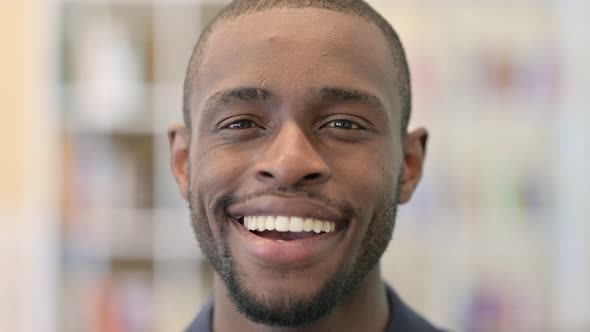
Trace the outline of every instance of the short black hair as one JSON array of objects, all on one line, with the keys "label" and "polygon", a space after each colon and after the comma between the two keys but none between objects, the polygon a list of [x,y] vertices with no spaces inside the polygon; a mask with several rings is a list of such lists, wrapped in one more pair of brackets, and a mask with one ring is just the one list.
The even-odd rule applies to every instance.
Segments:
[{"label": "short black hair", "polygon": [[183,115],[185,124],[190,131],[191,116],[190,111],[190,100],[193,81],[197,75],[207,40],[214,29],[220,24],[226,21],[231,20],[243,15],[259,12],[275,8],[290,8],[294,9],[307,8],[314,8],[325,9],[337,12],[354,15],[368,22],[376,25],[384,34],[389,44],[393,60],[393,73],[396,77],[399,93],[401,97],[401,128],[402,134],[406,133],[411,113],[411,91],[410,74],[404,49],[399,37],[391,25],[376,11],[364,1],[360,0],[234,0],[229,4],[206,26],[193,50],[188,66],[184,83],[183,100]]}]

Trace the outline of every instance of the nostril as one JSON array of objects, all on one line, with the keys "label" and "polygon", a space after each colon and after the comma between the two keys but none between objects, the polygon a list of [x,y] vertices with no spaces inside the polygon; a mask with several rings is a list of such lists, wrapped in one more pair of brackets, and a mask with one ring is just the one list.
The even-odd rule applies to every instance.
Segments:
[{"label": "nostril", "polygon": [[274,178],[274,177],[270,172],[264,171],[260,171],[259,174],[260,175],[263,177],[268,178]]},{"label": "nostril", "polygon": [[321,175],[320,173],[310,173],[312,174],[305,175],[304,178],[306,180],[313,180],[317,179],[322,176]]}]

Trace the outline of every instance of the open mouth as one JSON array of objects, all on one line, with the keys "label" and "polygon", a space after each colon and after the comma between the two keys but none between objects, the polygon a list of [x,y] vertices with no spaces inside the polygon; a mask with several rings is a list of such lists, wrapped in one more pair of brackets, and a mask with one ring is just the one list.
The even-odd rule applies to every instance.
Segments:
[{"label": "open mouth", "polygon": [[246,216],[237,219],[238,222],[249,231],[254,234],[261,237],[272,240],[285,241],[289,241],[309,238],[326,235],[335,232],[337,229],[335,222],[319,220],[312,218],[293,217],[283,216]]}]

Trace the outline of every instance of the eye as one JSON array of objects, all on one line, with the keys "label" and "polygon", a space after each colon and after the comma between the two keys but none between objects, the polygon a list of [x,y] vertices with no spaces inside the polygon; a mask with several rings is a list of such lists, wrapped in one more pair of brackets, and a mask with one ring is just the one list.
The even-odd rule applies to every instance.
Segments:
[{"label": "eye", "polygon": [[327,123],[324,127],[334,128],[345,129],[349,129],[353,130],[358,129],[363,129],[363,127],[356,123],[352,121],[344,119],[336,119],[338,120],[333,120]]},{"label": "eye", "polygon": [[228,124],[223,128],[230,129],[248,129],[257,126],[252,120],[242,119],[235,121]]}]

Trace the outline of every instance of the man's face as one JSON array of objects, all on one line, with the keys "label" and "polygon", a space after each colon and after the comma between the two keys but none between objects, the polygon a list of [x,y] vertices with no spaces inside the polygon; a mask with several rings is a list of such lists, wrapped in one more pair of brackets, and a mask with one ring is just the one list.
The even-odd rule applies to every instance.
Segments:
[{"label": "man's face", "polygon": [[[192,121],[186,161],[178,156],[180,144],[171,136],[173,148],[173,168],[183,194],[190,204],[193,224],[202,250],[212,263],[238,308],[251,319],[268,324],[291,326],[300,325],[325,315],[373,269],[391,238],[400,185],[404,186],[404,155],[400,132],[400,107],[388,44],[378,28],[353,16],[320,9],[274,9],[240,17],[216,27],[207,42],[191,99]],[[256,231],[248,230],[244,223],[256,223]],[[310,224],[317,230],[306,233]],[[259,231],[262,226],[275,230]],[[282,232],[284,226],[292,231]]]}]

